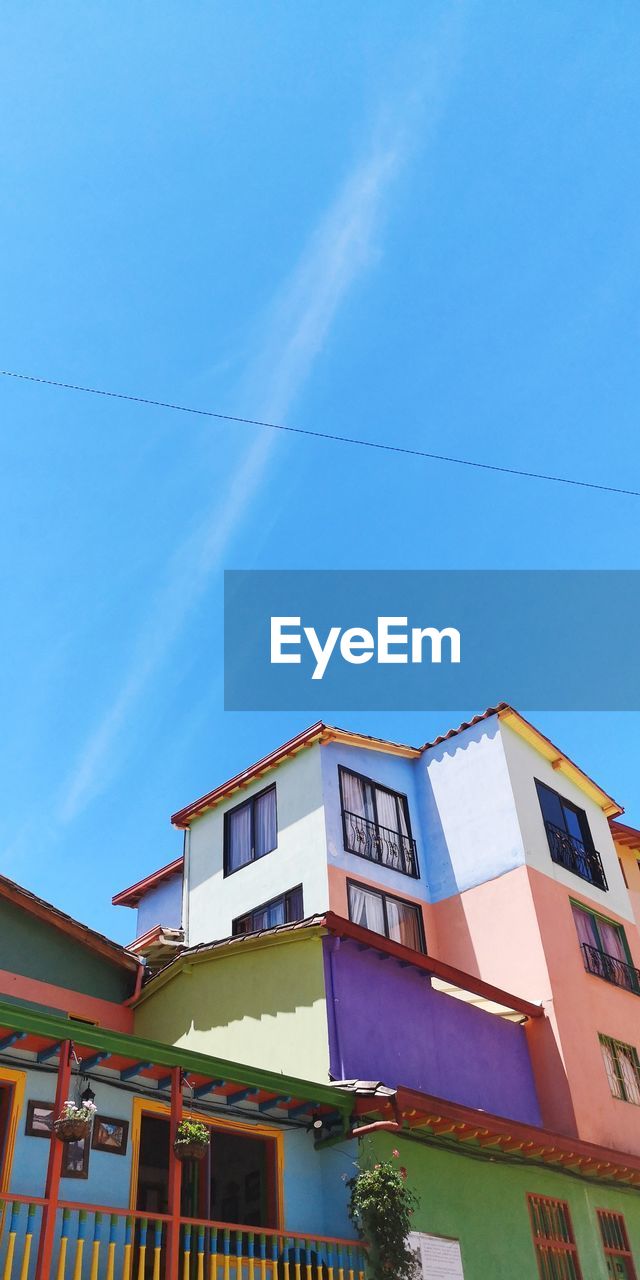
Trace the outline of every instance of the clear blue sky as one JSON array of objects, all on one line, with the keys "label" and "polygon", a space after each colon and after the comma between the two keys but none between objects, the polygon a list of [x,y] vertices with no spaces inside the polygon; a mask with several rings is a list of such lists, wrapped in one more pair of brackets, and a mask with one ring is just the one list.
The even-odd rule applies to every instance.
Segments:
[{"label": "clear blue sky", "polygon": [[[0,57],[2,157],[0,363],[2,367],[497,462],[639,488],[638,365],[640,10],[632,0],[514,5],[511,0],[301,3],[297,0],[48,4],[32,0],[5,12]],[[639,501],[323,444],[0,379],[4,455],[0,478],[2,591],[1,870],[85,920],[127,941],[134,917],[109,905],[112,893],[180,852],[168,815],[316,718],[302,715],[225,715],[222,710],[221,569],[227,567],[640,567]],[[637,715],[544,715],[537,722],[640,819]],[[484,706],[482,690],[477,705],[435,714],[338,716],[360,729],[419,743]],[[594,626],[624,627],[624,599],[594,601]]]}]

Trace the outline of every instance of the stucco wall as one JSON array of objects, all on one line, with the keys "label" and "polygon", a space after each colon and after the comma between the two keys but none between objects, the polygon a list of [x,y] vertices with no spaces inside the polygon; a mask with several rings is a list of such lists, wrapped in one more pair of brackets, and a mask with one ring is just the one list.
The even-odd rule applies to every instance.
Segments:
[{"label": "stucco wall", "polygon": [[378,1079],[393,1087],[401,1085],[535,1125],[541,1121],[524,1029],[431,988],[429,977],[373,950],[363,950],[350,940],[326,938],[324,942],[327,995],[334,1013],[329,1015],[332,1074],[339,1078]]},{"label": "stucco wall", "polygon": [[[326,910],[328,898],[325,833],[320,762],[320,748],[316,745],[287,761],[194,822],[191,828],[186,861],[188,911],[187,927],[189,946],[231,935],[233,919],[302,883],[305,915]],[[224,813],[275,782],[277,790],[278,846],[272,852],[226,877],[223,871]]]},{"label": "stucco wall", "polygon": [[140,937],[156,925],[176,928],[180,927],[182,920],[182,874],[174,876],[152,887],[140,901],[137,912],[136,937]]},{"label": "stucco wall", "polygon": [[[622,875],[607,818],[600,807],[562,772],[554,770],[548,761],[508,725],[501,723],[500,732],[518,817],[527,865],[546,874],[570,890],[577,889],[589,898],[604,913],[611,911],[626,919],[633,919],[633,914],[628,892]],[[585,811],[595,847],[600,854],[609,887],[607,892],[594,886],[552,861],[536,786],[536,778]]]},{"label": "stucco wall", "polygon": [[[55,986],[120,1003],[132,993],[135,977],[133,973],[124,969],[54,926],[32,915],[15,903],[0,898],[0,968],[31,978],[44,980]],[[71,1002],[61,1006],[66,1011],[72,1007]]]},{"label": "stucco wall", "polygon": [[513,870],[524,862],[524,852],[500,730],[498,718],[494,716],[429,749],[418,763],[420,774],[419,792],[428,864],[427,872],[432,900],[437,901]]},{"label": "stucco wall", "polygon": [[418,1193],[420,1203],[411,1222],[415,1230],[460,1239],[465,1280],[539,1280],[526,1197],[529,1193],[568,1201],[584,1280],[607,1280],[608,1275],[595,1209],[604,1208],[623,1214],[638,1269],[640,1265],[640,1196],[637,1191],[612,1189],[533,1165],[516,1166],[498,1160],[474,1159],[459,1152],[451,1153],[394,1135],[380,1134],[363,1143],[365,1157],[370,1160],[390,1159],[393,1147],[400,1151],[399,1163],[407,1169],[408,1185]]},{"label": "stucco wall", "polygon": [[245,943],[232,952],[221,951],[206,960],[196,960],[187,972],[181,972],[169,983],[145,997],[135,1011],[135,1034],[228,1059],[327,1083],[329,1064],[321,939],[277,941],[277,937],[270,945],[251,950]]}]

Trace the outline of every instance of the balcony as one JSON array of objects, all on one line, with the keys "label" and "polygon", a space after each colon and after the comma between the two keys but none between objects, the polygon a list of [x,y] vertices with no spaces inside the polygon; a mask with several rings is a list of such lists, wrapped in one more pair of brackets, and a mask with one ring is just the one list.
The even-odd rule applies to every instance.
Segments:
[{"label": "balcony", "polygon": [[418,873],[416,847],[415,841],[410,837],[382,826],[371,820],[343,809],[343,820],[345,847],[347,850],[373,862],[417,879]]},{"label": "balcony", "polygon": [[51,1236],[43,1250],[44,1214],[49,1202],[43,1198],[0,1193],[0,1211],[9,1229],[0,1245],[3,1280],[24,1280],[30,1273],[36,1251],[40,1257],[35,1276],[47,1274],[55,1269],[57,1280],[86,1276],[88,1262],[92,1279],[104,1274],[108,1280],[178,1280],[178,1276],[212,1280],[244,1280],[300,1276],[301,1270],[308,1280],[330,1280],[335,1274],[357,1280],[365,1280],[365,1249],[360,1242],[306,1233],[302,1235],[253,1226],[234,1227],[204,1219],[182,1217],[173,1224],[170,1214],[142,1212],[61,1200]]},{"label": "balcony", "polygon": [[600,855],[595,849],[589,849],[576,837],[547,820],[545,824],[552,861],[592,884],[606,891],[608,886]]},{"label": "balcony", "polygon": [[617,986],[640,995],[640,971],[633,966],[597,949],[589,944],[581,943],[585,967],[587,971]]}]

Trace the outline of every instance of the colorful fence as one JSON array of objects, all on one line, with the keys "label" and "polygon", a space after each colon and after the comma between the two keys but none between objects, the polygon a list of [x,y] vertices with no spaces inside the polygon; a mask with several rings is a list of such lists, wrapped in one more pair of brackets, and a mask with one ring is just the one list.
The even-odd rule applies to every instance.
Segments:
[{"label": "colorful fence", "polygon": [[[365,1280],[365,1256],[363,1247],[353,1241],[237,1226],[194,1219],[181,1219],[179,1239],[179,1280]],[[60,1202],[56,1224],[56,1239],[51,1280],[165,1280],[169,1215],[151,1215],[133,1211]],[[0,1280],[33,1280],[44,1200],[2,1195],[2,1238],[0,1242]]]}]

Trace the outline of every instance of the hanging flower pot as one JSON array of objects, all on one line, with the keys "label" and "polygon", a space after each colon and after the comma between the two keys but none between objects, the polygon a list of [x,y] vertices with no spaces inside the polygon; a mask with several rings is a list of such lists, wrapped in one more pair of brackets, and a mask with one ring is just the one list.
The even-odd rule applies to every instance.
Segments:
[{"label": "hanging flower pot", "polygon": [[54,1121],[53,1128],[58,1139],[66,1143],[88,1138],[90,1134],[93,1119],[96,1109],[92,1102],[86,1102],[79,1105],[70,1100],[64,1103],[60,1116]]},{"label": "hanging flower pot", "polygon": [[193,1159],[199,1160],[204,1158],[208,1152],[210,1141],[210,1130],[205,1124],[192,1120],[184,1120],[179,1123],[174,1144],[174,1151],[176,1158],[182,1161]]}]

